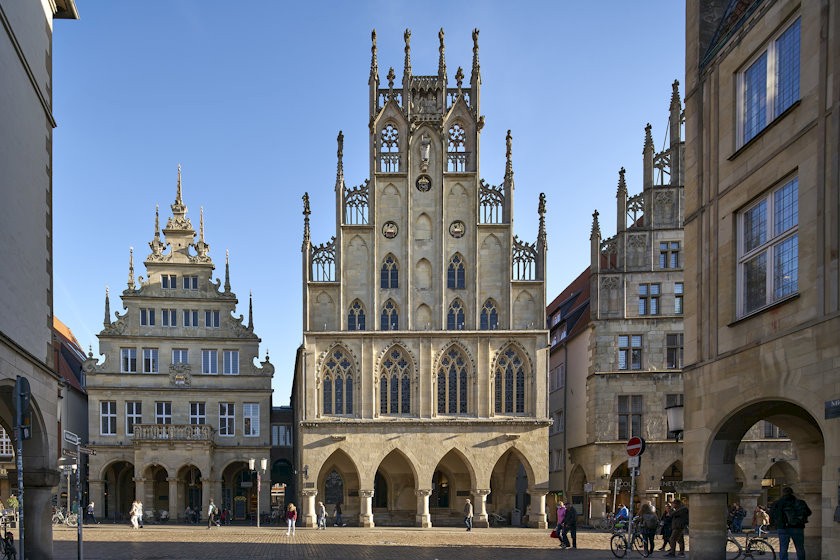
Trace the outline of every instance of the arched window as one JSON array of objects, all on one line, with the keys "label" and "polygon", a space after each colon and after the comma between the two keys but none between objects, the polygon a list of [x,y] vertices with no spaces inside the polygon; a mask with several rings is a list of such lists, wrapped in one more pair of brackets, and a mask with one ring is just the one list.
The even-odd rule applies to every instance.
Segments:
[{"label": "arched window", "polygon": [[384,259],[381,270],[381,289],[395,289],[399,287],[398,274],[398,264],[394,256],[390,254]]},{"label": "arched window", "polygon": [[447,171],[452,172],[465,172],[467,155],[465,151],[466,132],[460,123],[455,123],[450,128],[448,132],[449,139],[447,152]]},{"label": "arched window", "polygon": [[389,299],[382,308],[380,330],[386,331],[391,330],[399,330],[399,315],[398,310],[393,301]]},{"label": "arched window", "polygon": [[494,300],[488,299],[484,304],[481,311],[480,322],[480,330],[498,330],[498,314],[496,304]]},{"label": "arched window", "polygon": [[351,304],[348,314],[347,327],[349,331],[365,331],[365,310],[358,299]]},{"label": "arched window", "polygon": [[497,362],[495,372],[495,405],[494,409],[496,413],[515,414],[525,413],[525,369],[523,359],[516,350],[509,346],[502,353]]},{"label": "arched window", "polygon": [[465,315],[462,303],[460,299],[456,299],[450,304],[447,317],[447,330],[464,330]]},{"label": "arched window", "polygon": [[327,476],[325,482],[324,503],[331,504],[344,503],[344,484],[341,475],[334,468]]},{"label": "arched window", "polygon": [[323,413],[329,415],[335,414],[342,415],[353,413],[353,364],[345,350],[341,348],[334,348],[323,364]]},{"label": "arched window", "polygon": [[381,130],[380,137],[380,171],[387,173],[397,173],[400,171],[399,136],[399,131],[393,124],[389,123]]},{"label": "arched window", "polygon": [[465,279],[465,267],[463,257],[457,252],[450,260],[447,277],[447,287],[451,289],[464,289],[466,284]]},{"label": "arched window", "polygon": [[438,399],[437,408],[438,414],[467,414],[467,371],[468,363],[462,351],[457,346],[452,346],[446,351],[441,359],[437,374],[437,395]]},{"label": "arched window", "polygon": [[380,372],[380,414],[411,414],[411,382],[412,364],[400,347],[393,347],[386,355],[383,360]]}]

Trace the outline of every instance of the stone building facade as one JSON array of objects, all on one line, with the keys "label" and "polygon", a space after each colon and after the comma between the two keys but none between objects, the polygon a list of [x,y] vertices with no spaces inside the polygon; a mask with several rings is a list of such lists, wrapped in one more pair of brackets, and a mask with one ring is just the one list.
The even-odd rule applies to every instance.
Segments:
[{"label": "stone building facade", "polygon": [[319,246],[310,240],[308,195],[304,196],[305,219],[303,253],[304,340],[297,359],[293,399],[299,424],[299,484],[305,524],[313,526],[315,498],[329,506],[340,501],[349,523],[370,527],[379,524],[430,526],[462,523],[465,499],[474,501],[477,525],[487,525],[490,512],[517,522],[522,512],[531,526],[546,527],[547,455],[545,293],[545,198],[539,198],[540,227],[534,244],[513,236],[513,171],[509,133],[504,183],[495,187],[484,182],[479,175],[479,143],[481,127],[478,33],[475,29],[472,68],[468,84],[458,67],[455,88],[448,82],[441,29],[438,73],[418,76],[411,71],[410,30],[405,33],[405,67],[400,87],[391,68],[387,86],[381,88],[374,31],[370,75],[370,179],[355,187],[345,187],[343,169],[343,136],[339,133],[336,190],[336,236]]},{"label": "stone building facade", "polygon": [[[691,498],[692,559],[720,559],[726,544],[720,513],[730,495],[757,487],[754,480],[739,481],[736,451],[745,432],[758,420],[769,420],[791,437],[800,465],[790,481],[795,493],[807,501],[813,513],[805,530],[807,558],[835,558],[840,545],[838,490],[840,483],[840,271],[840,172],[838,140],[840,136],[840,11],[835,1],[687,1],[686,72],[686,282],[695,287],[686,293],[685,352],[685,456],[693,459],[685,465],[683,488]],[[775,457],[762,457],[768,467]]]},{"label": "stone building facade", "polygon": [[18,376],[26,378],[31,388],[32,438],[23,441],[23,458],[25,551],[27,558],[52,559],[51,498],[60,480],[57,468],[61,401],[59,394],[60,377],[57,373],[53,350],[53,130],[56,124],[52,101],[53,81],[53,33],[56,20],[79,18],[74,0],[55,0],[48,2],[17,2],[3,0],[0,4],[0,132],[0,258],[0,416],[0,423],[7,438],[0,439],[0,458],[8,480],[0,482],[4,499],[9,498],[9,489],[17,493],[19,474],[16,458],[14,387]]},{"label": "stone building facade", "polygon": [[[249,467],[249,459],[270,459],[271,380],[275,369],[267,357],[257,365],[260,338],[254,333],[251,301],[247,319],[234,315],[238,299],[231,290],[229,262],[226,256],[224,282],[212,276],[215,267],[204,234],[203,208],[198,241],[182,198],[181,175],[179,167],[176,198],[171,207],[172,213],[161,233],[157,210],[151,252],[145,260],[147,275],[136,279],[131,250],[127,288],[122,293],[123,312],[111,317],[109,296],[106,290],[104,329],[99,333],[101,363],[91,353],[84,365],[88,387],[90,445],[97,453],[90,458],[89,489],[98,517],[124,519],[135,497],[143,503],[147,514],[159,519],[161,511],[167,511],[170,519],[183,519],[187,507],[206,516],[210,500],[232,512],[234,520],[253,516],[257,507],[257,478]],[[262,478],[261,511],[267,511],[270,474]]]}]

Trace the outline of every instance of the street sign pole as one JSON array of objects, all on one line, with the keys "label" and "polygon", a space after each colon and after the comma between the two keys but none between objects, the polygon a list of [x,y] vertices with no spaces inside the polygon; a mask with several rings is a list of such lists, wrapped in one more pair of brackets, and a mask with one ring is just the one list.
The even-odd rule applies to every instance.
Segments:
[{"label": "street sign pole", "polygon": [[81,480],[80,443],[77,438],[76,455],[76,488],[78,509],[77,524],[78,522],[77,533],[77,546],[78,560],[83,560],[83,519],[85,510],[82,503]]}]

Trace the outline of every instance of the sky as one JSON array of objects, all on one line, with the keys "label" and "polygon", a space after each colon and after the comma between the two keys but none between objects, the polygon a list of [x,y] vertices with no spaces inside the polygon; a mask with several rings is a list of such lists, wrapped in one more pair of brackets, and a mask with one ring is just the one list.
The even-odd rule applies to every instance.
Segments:
[{"label": "sky", "polygon": [[80,21],[56,21],[53,48],[53,109],[57,124],[53,144],[54,312],[71,329],[83,347],[98,355],[98,335],[103,325],[105,286],[111,287],[111,311],[121,310],[118,294],[127,286],[129,247],[135,247],[135,273],[142,276],[157,203],[164,223],[175,197],[178,164],[182,166],[183,198],[196,231],[202,206],[205,214],[205,238],[216,266],[214,277],[224,278],[225,251],[229,249],[231,286],[240,299],[236,314],[248,315],[248,293],[253,292],[254,328],[275,367],[273,405],[288,405],[296,350],[302,340],[302,194],[310,194],[312,243],[326,243],[335,232],[336,135],[343,129],[346,186],[356,186],[368,178],[368,87],[371,30],[376,28],[381,85],[392,65],[399,80],[403,69],[403,31],[410,27],[412,73],[433,76],[438,68],[438,29],[445,29],[447,70],[452,88],[458,65],[470,76],[473,28],[480,28],[481,110],[487,122],[481,133],[481,176],[494,185],[502,182],[505,164],[505,133],[512,130],[515,185],[514,232],[526,242],[537,240],[539,193],[546,193],[548,242],[547,295],[549,302],[588,266],[592,211],[598,209],[603,237],[615,234],[615,197],[619,168],[625,167],[630,195],[640,192],[644,126],[650,121],[656,151],[664,149],[672,80],[684,81],[684,3],[676,0],[575,2],[567,1],[341,1],[275,2],[204,0],[129,2],[76,0]]}]

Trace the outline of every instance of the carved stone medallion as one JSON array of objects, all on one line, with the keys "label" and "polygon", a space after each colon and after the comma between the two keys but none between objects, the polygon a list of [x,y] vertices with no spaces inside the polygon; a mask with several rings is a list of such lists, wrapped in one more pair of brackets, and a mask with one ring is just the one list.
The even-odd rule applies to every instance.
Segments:
[{"label": "carved stone medallion", "polygon": [[454,238],[460,238],[464,236],[465,230],[465,223],[459,220],[456,220],[451,223],[449,227],[449,231],[450,235]]},{"label": "carved stone medallion", "polygon": [[383,224],[382,228],[382,232],[383,236],[389,239],[392,239],[396,237],[398,233],[398,226],[394,221],[388,221]]},{"label": "carved stone medallion", "polygon": [[430,176],[426,175],[419,175],[416,181],[416,186],[417,190],[423,192],[427,192],[431,189],[432,185],[432,181]]}]

